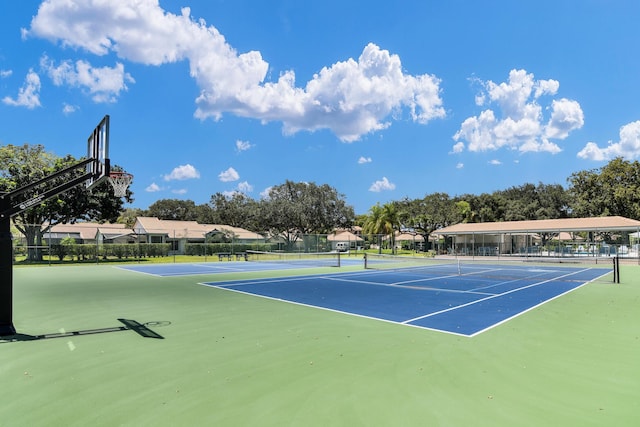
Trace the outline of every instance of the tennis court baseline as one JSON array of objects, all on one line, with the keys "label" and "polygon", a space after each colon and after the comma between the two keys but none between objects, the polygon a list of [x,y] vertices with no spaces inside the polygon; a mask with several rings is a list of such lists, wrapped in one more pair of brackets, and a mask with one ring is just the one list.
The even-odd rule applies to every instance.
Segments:
[{"label": "tennis court baseline", "polygon": [[451,264],[436,270],[427,268],[417,269],[370,270],[322,275],[311,275],[277,278],[201,283],[207,286],[354,315],[465,336],[474,336],[609,273],[609,268],[544,266],[511,266],[482,264],[478,271],[468,270],[460,271],[459,266]]}]

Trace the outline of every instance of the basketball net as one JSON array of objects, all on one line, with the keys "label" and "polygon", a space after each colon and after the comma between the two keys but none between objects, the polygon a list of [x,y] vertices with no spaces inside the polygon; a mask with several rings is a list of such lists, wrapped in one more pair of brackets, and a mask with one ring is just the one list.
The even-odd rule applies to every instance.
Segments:
[{"label": "basketball net", "polygon": [[113,188],[115,197],[122,197],[126,196],[126,191],[133,179],[133,175],[123,172],[111,172],[107,178],[109,182]]}]

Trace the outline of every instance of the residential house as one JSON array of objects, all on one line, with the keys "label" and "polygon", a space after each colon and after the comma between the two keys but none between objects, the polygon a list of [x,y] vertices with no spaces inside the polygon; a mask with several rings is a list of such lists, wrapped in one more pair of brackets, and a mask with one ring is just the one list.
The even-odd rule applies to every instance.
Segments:
[{"label": "residential house", "polygon": [[135,233],[142,242],[149,243],[167,243],[171,244],[171,251],[181,254],[185,253],[186,245],[190,243],[203,243],[206,241],[220,241],[224,239],[231,240],[235,243],[263,243],[265,240],[264,236],[241,228],[218,224],[200,224],[195,221],[164,220],[154,217],[137,217],[133,229]]},{"label": "residential house", "polygon": [[135,242],[133,230],[129,229],[123,224],[98,223],[86,222],[79,222],[71,224],[56,224],[43,234],[43,238],[50,244],[59,244],[64,238],[72,238],[79,244],[127,243]]}]

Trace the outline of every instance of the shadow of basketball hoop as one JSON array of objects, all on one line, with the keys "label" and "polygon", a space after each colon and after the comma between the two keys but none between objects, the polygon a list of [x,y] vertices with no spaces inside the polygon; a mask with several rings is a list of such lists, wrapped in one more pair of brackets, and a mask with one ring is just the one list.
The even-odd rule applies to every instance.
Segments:
[{"label": "shadow of basketball hoop", "polygon": [[145,338],[164,339],[164,337],[151,329],[150,327],[158,328],[170,325],[170,321],[153,321],[142,324],[134,320],[119,318],[118,320],[124,325],[122,326],[64,332],[36,335],[31,335],[18,333],[11,335],[0,337],[0,343],[35,341],[47,339],[75,337],[107,333],[126,331],[132,331]]}]

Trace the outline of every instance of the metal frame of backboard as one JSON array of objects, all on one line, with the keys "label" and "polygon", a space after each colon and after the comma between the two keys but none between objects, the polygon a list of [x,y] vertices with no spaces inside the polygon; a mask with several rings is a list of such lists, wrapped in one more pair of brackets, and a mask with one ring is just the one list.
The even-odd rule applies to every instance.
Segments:
[{"label": "metal frame of backboard", "polygon": [[91,174],[91,178],[86,181],[87,188],[92,188],[106,178],[110,173],[109,146],[109,126],[110,118],[107,114],[96,127],[87,139],[87,159],[93,159],[93,161],[87,165],[87,173]]}]

